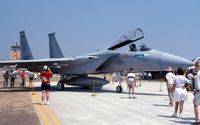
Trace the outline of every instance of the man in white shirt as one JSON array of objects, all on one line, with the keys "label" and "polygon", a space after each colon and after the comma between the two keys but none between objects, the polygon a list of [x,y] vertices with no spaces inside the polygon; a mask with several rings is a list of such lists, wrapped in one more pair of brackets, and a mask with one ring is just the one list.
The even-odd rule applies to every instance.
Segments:
[{"label": "man in white shirt", "polygon": [[175,76],[172,72],[174,70],[170,67],[169,67],[165,70],[169,73],[166,74],[166,83],[168,94],[169,99],[170,103],[169,101],[169,106],[173,106],[174,104],[173,96],[174,90],[174,85],[173,81]]},{"label": "man in white shirt", "polygon": [[197,75],[195,77],[195,86],[194,97],[193,101],[194,107],[195,118],[195,122],[193,123],[198,124],[200,124],[199,118],[199,114],[198,105],[200,105],[200,62],[197,62],[196,65]]},{"label": "man in white shirt", "polygon": [[126,81],[127,85],[129,90],[128,89],[129,98],[131,98],[131,93],[132,95],[133,100],[135,97],[134,98],[135,89],[136,81],[136,77],[134,73],[133,74],[133,69],[131,68],[129,73],[127,74]]},{"label": "man in white shirt", "polygon": [[149,71],[148,76],[148,77],[149,83],[152,77],[152,75]]},{"label": "man in white shirt", "polygon": [[192,73],[193,71],[191,69],[187,75],[188,81],[189,79],[192,84],[189,88],[189,89],[193,91],[194,89],[193,74]]}]

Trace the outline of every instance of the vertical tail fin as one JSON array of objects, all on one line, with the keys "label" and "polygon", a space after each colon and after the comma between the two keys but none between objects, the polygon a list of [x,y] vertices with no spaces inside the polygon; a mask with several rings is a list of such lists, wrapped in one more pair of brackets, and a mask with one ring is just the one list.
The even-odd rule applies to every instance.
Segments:
[{"label": "vertical tail fin", "polygon": [[20,44],[21,56],[21,60],[29,60],[33,59],[33,56],[29,45],[24,31],[21,31],[20,34]]},{"label": "vertical tail fin", "polygon": [[56,33],[50,33],[48,34],[49,38],[49,50],[50,58],[63,58],[64,56],[62,51],[56,39],[54,34]]}]

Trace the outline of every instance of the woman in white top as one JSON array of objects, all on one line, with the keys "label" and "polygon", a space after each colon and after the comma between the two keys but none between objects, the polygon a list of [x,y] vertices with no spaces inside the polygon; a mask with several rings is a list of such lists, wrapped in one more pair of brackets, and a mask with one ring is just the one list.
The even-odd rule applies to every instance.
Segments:
[{"label": "woman in white top", "polygon": [[177,76],[175,76],[174,81],[175,90],[174,93],[175,107],[175,111],[173,115],[171,116],[173,117],[177,117],[177,112],[179,107],[179,118],[182,118],[182,113],[183,109],[184,101],[187,100],[187,92],[186,88],[187,84],[191,84],[191,83],[185,76],[186,73],[184,69],[179,67],[177,71]]}]

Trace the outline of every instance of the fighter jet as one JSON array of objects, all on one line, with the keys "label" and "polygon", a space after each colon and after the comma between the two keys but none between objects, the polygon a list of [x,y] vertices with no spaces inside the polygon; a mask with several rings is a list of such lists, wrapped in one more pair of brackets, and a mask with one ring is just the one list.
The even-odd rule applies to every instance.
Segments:
[{"label": "fighter jet", "polygon": [[[127,71],[131,68],[135,71],[162,71],[166,69],[169,65],[175,69],[179,67],[188,67],[193,65],[192,62],[184,58],[174,55],[163,52],[142,46],[138,48],[133,43],[139,40],[144,38],[143,31],[138,28],[135,30],[127,34],[121,36],[119,40],[117,40],[112,46],[105,50],[98,51],[80,56],[69,57],[67,58],[59,54],[60,52],[48,59],[29,60],[11,61],[0,61],[0,67],[11,65],[15,65],[17,69],[18,68],[26,68],[31,71],[41,71],[44,65],[48,65],[51,69],[54,74],[61,74],[61,78],[57,84],[57,89],[61,91],[64,87],[64,84],[67,84],[81,86],[101,86],[110,82],[102,78],[91,77],[87,74],[94,74],[111,73],[116,72]],[[126,51],[118,50],[120,48],[129,44],[130,51]],[[57,43],[54,34],[49,34],[50,40]],[[122,87],[117,85],[116,92],[122,92]]]}]

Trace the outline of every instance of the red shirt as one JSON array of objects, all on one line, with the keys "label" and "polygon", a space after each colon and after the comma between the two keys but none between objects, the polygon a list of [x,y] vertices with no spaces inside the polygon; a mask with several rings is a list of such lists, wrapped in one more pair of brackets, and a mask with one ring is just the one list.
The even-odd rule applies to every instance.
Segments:
[{"label": "red shirt", "polygon": [[21,78],[21,79],[25,79],[26,74],[27,73],[23,72],[20,74]]},{"label": "red shirt", "polygon": [[41,76],[42,83],[50,83],[50,78],[52,77],[52,73],[51,73],[48,71],[42,71],[40,76]]}]

